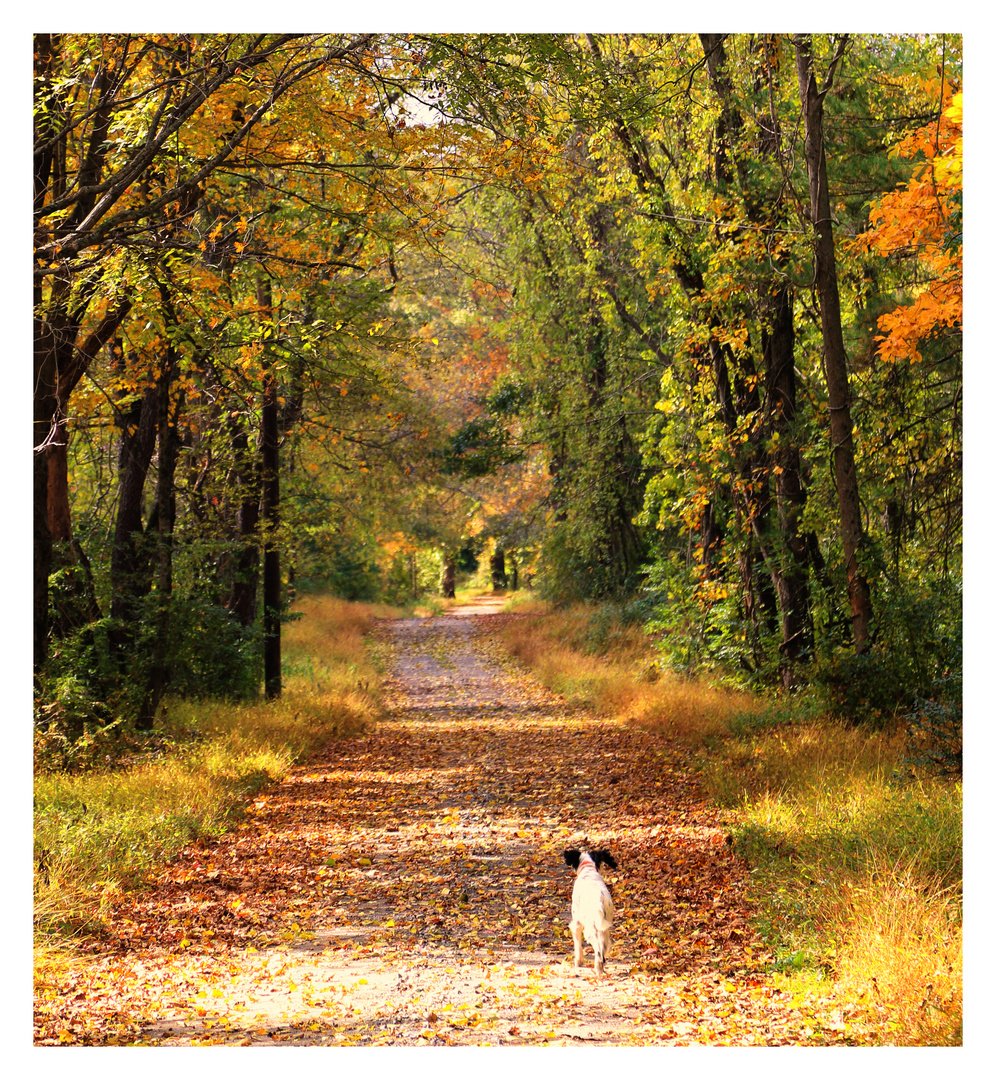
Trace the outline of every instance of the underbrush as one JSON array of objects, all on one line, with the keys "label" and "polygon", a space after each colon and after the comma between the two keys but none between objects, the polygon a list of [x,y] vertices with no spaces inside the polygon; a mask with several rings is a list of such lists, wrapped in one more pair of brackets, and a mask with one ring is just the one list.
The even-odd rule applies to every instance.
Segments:
[{"label": "underbrush", "polygon": [[95,928],[108,898],[118,890],[138,886],[148,870],[196,838],[216,836],[228,829],[251,794],[281,780],[296,761],[328,739],[357,733],[375,722],[380,713],[379,671],[363,640],[375,617],[391,614],[391,610],[311,596],[294,605],[300,616],[284,629],[284,693],[274,702],[169,699],[154,732],[125,736],[109,732],[90,734],[74,759],[76,770],[50,770],[35,767],[35,912],[37,927],[58,939]]},{"label": "underbrush", "polygon": [[732,691],[661,671],[648,636],[618,608],[577,608],[512,621],[503,631],[508,649],[545,684],[599,714],[627,720],[681,742],[695,761],[703,789],[721,811],[739,852],[749,863],[757,929],[773,954],[773,977],[796,998],[835,1002],[852,1025],[870,1027],[880,1043],[899,1045],[959,1045],[962,1033],[962,789],[958,779],[924,770],[915,727],[849,725],[831,720],[821,694],[766,698]]}]

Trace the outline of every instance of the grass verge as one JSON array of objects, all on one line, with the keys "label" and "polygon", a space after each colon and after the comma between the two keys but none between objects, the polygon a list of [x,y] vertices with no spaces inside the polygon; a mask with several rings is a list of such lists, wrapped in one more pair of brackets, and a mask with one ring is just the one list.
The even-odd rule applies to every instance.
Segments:
[{"label": "grass verge", "polygon": [[507,625],[502,636],[511,655],[528,668],[549,688],[599,715],[616,716],[675,737],[699,739],[724,733],[734,717],[757,705],[751,696],[699,680],[671,678],[657,664],[650,642],[638,623],[623,621],[612,607],[575,607],[568,610],[549,611],[541,602],[515,599],[509,605],[509,610],[526,616]]},{"label": "grass verge", "polygon": [[252,793],[282,780],[294,763],[327,739],[353,734],[374,723],[380,714],[379,673],[375,655],[366,647],[365,636],[376,616],[390,614],[390,610],[313,596],[294,605],[302,617],[284,628],[284,693],[274,702],[169,701],[157,731],[135,742],[131,756],[115,755],[111,767],[37,774],[34,787],[35,919],[44,941],[59,942],[98,927],[106,900],[117,890],[139,885],[148,870],[194,839],[224,833]]},{"label": "grass verge", "polygon": [[636,623],[627,623],[613,607],[535,612],[511,623],[503,631],[509,651],[547,686],[601,715],[619,717],[682,743],[695,762],[704,789],[719,809],[751,871],[751,894],[757,913],[756,928],[774,954],[773,977],[798,1000],[814,999],[839,1005],[844,1022],[872,1032],[876,1042],[892,1045],[960,1045],[962,1036],[962,792],[960,782],[911,773],[905,766],[906,736],[902,730],[875,732],[828,722],[816,700],[802,697],[768,700],[669,675],[658,667],[651,643]]}]

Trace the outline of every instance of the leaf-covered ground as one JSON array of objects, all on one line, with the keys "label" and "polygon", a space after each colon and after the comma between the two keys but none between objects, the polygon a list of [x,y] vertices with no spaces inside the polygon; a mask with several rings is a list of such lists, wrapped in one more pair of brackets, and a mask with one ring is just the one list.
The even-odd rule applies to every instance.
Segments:
[{"label": "leaf-covered ground", "polygon": [[[148,890],[113,898],[106,936],[89,944],[87,960],[53,972],[36,989],[36,1044],[241,1045],[825,1045],[863,1042],[857,1020],[818,1002],[796,1007],[763,973],[770,959],[752,933],[744,864],[736,857],[677,749],[646,733],[575,710],[509,665],[494,634],[504,616],[482,601],[440,617],[384,622],[381,647],[390,667],[390,716],[369,736],[335,742],[254,803],[246,820],[222,841],[193,845],[161,872]],[[605,874],[618,908],[613,947],[603,982],[594,981],[589,948],[576,972],[568,928],[572,876],[560,853],[581,841],[612,849],[620,868]]]}]

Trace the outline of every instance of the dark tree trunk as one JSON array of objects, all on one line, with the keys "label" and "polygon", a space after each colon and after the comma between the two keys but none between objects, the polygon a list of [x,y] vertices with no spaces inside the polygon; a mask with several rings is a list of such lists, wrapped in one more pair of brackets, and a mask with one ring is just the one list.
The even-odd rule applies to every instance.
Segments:
[{"label": "dark tree trunk", "polygon": [[281,599],[280,558],[276,532],[279,526],[279,452],[277,383],[272,368],[268,368],[264,378],[261,424],[262,478],[263,571],[264,689],[267,700],[279,697],[282,691],[281,638]]},{"label": "dark tree trunk", "polygon": [[505,565],[505,556],[503,548],[496,546],[495,552],[490,559],[490,567],[492,586],[495,591],[505,589],[507,585],[507,579]]},{"label": "dark tree trunk", "polygon": [[[280,520],[279,446],[280,438],[280,415],[277,379],[271,360],[267,358],[264,365],[260,436],[261,454],[261,513],[263,536],[263,625],[264,693],[268,701],[279,697],[282,691],[281,632],[281,607],[282,603],[280,561],[277,532]],[[272,306],[270,283],[261,276],[257,282],[257,298],[260,308],[269,316]]]},{"label": "dark tree trunk", "polygon": [[69,544],[72,538],[68,488],[68,433],[65,419],[59,419],[55,429],[55,441],[48,447],[46,454],[48,473],[48,494],[47,498],[49,527],[53,543]]},{"label": "dark tree trunk", "polygon": [[49,629],[49,604],[48,581],[52,563],[52,543],[48,517],[47,497],[48,487],[48,466],[44,452],[35,449],[33,460],[33,664],[35,676],[39,675],[47,657]]},{"label": "dark tree trunk", "polygon": [[772,304],[770,329],[765,332],[763,343],[769,406],[772,413],[772,427],[778,438],[774,453],[774,483],[778,517],[779,552],[775,553],[771,565],[772,581],[778,596],[782,629],[782,682],[787,687],[793,686],[795,665],[812,649],[809,585],[809,549],[800,527],[806,496],[801,474],[800,456],[795,434],[796,400],[794,356],[794,326],[791,295],[786,287],[780,287]]},{"label": "dark tree trunk", "polygon": [[716,519],[714,503],[710,502],[704,507],[700,520],[700,545],[702,553],[702,567],[705,577],[709,579],[715,578],[719,572],[719,561],[722,549],[722,543],[723,539],[721,526]]},{"label": "dark tree trunk", "polygon": [[[280,558],[277,535],[280,521],[280,482],[279,469],[280,413],[277,379],[270,356],[264,357],[260,435],[260,473],[261,495],[260,510],[263,549],[262,568],[264,693],[267,700],[275,699],[282,694],[281,617],[282,600]],[[270,283],[260,272],[256,287],[258,306],[268,321],[272,316],[272,293]]]},{"label": "dark tree trunk", "polygon": [[863,654],[871,646],[871,592],[859,562],[864,534],[861,516],[854,448],[847,361],[843,337],[823,127],[823,100],[832,85],[835,70],[847,45],[847,36],[843,38],[830,65],[824,89],[819,92],[812,68],[811,40],[802,34],[794,37],[800,96],[805,127],[805,149],[810,191],[810,212],[815,231],[815,278],[819,299],[830,416],[829,424],[852,621],[855,651]]},{"label": "dark tree trunk", "polygon": [[[756,445],[743,475],[753,492],[744,509],[769,575],[781,617],[782,682],[791,686],[794,666],[811,646],[810,605],[808,586],[808,545],[798,530],[805,499],[793,422],[796,408],[793,305],[789,289],[777,279],[761,305],[763,362],[770,422],[776,448],[771,455]],[[717,121],[715,159],[717,178],[727,185],[738,179],[749,219],[765,229],[770,217],[750,185],[743,147],[737,145],[745,127],[729,79],[723,34],[702,34],[701,38],[711,84],[723,104]],[[718,397],[729,431],[737,416],[760,412],[760,400],[755,388],[754,371],[741,372],[736,403],[732,403],[728,377],[717,376]],[[776,153],[780,142],[777,116],[764,116],[761,141],[755,150],[767,156]],[[770,525],[772,472],[777,510],[777,539]],[[742,571],[753,573],[753,559],[742,560]],[[752,596],[745,606],[756,613]]]},{"label": "dark tree trunk", "polygon": [[[68,311],[70,293],[68,281],[64,278],[52,282],[46,317],[37,317],[34,328],[33,457],[33,585],[34,669],[37,677],[47,657],[49,626],[48,578],[52,568],[53,526],[59,539],[71,540],[68,494],[65,411],[70,395],[84,374],[89,363],[113,336],[130,309],[130,302],[126,300],[104,318],[83,341],[79,341],[79,319]],[[40,311],[43,298],[41,287],[35,286],[35,310]]]},{"label": "dark tree trunk", "polygon": [[456,564],[456,559],[454,554],[447,550],[444,554],[444,559],[441,580],[441,587],[442,595],[446,598],[455,598]]},{"label": "dark tree trunk", "polygon": [[175,358],[171,349],[165,362],[159,388],[158,441],[159,448],[156,497],[157,523],[157,555],[155,632],[151,656],[147,692],[136,722],[140,730],[152,729],[167,683],[169,626],[173,579],[173,535],[176,513],[174,482],[180,444],[178,424],[183,402],[183,391],[178,394],[175,412],[170,416],[170,388],[175,369]]},{"label": "dark tree trunk", "polygon": [[144,488],[155,444],[158,424],[158,394],[155,386],[151,386],[125,410],[118,411],[117,421],[121,429],[118,487],[118,510],[111,559],[111,616],[114,621],[110,634],[113,652],[122,672],[127,668],[127,653],[133,641],[139,602],[148,594],[151,584],[150,555],[143,525]]},{"label": "dark tree trunk", "polygon": [[234,560],[231,589],[226,607],[244,628],[252,627],[256,619],[260,567],[259,530],[261,497],[257,470],[249,452],[248,435],[240,417],[233,413],[229,418],[234,464],[232,476],[240,493],[237,523],[240,546]]},{"label": "dark tree trunk", "polygon": [[[53,467],[49,456],[51,447],[58,441],[63,418],[59,392],[60,373],[70,362],[78,331],[76,325],[66,325],[59,310],[48,318],[36,318],[34,330],[33,461],[33,582],[34,668],[37,678],[47,657],[49,628],[49,609],[48,581],[52,566],[52,538],[49,496],[50,477]],[[63,280],[52,283],[51,307],[57,307],[61,296],[68,296],[68,286]],[[39,311],[43,299],[41,287],[35,286],[35,311]]]}]

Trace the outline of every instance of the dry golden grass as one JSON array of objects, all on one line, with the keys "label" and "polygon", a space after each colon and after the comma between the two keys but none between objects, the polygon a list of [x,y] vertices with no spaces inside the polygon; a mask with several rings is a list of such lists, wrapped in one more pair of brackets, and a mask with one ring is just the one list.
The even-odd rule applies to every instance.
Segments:
[{"label": "dry golden grass", "polygon": [[306,713],[315,727],[335,736],[348,734],[375,723],[381,711],[378,671],[375,658],[368,646],[366,637],[377,619],[395,617],[397,610],[383,605],[361,604],[326,596],[309,596],[297,600],[293,610],[302,617],[288,624],[284,636],[285,675],[283,695],[275,710],[292,716]]},{"label": "dry golden grass", "polygon": [[962,929],[960,896],[953,890],[924,880],[901,865],[884,865],[869,871],[827,900],[824,915],[838,927],[840,941],[835,966],[841,994],[866,1003],[871,1011],[878,1014],[894,1041],[902,1045],[960,1045],[962,1037]]},{"label": "dry golden grass", "polygon": [[719,806],[732,806],[806,790],[815,793],[834,789],[845,778],[851,785],[862,782],[882,785],[895,770],[903,754],[904,739],[900,730],[873,732],[836,723],[816,722],[793,725],[791,711],[785,714],[790,723],[725,741],[724,745],[702,759],[701,772],[705,786]]},{"label": "dry golden grass", "polygon": [[637,625],[613,626],[592,633],[589,620],[593,609],[576,608],[566,612],[544,613],[544,605],[534,602],[518,603],[512,610],[532,617],[512,621],[502,634],[511,655],[532,670],[544,685],[591,709],[595,714],[619,718],[677,738],[700,740],[726,732],[726,721],[752,704],[750,696],[698,680],[684,679],[663,671],[656,665],[650,641]]}]

